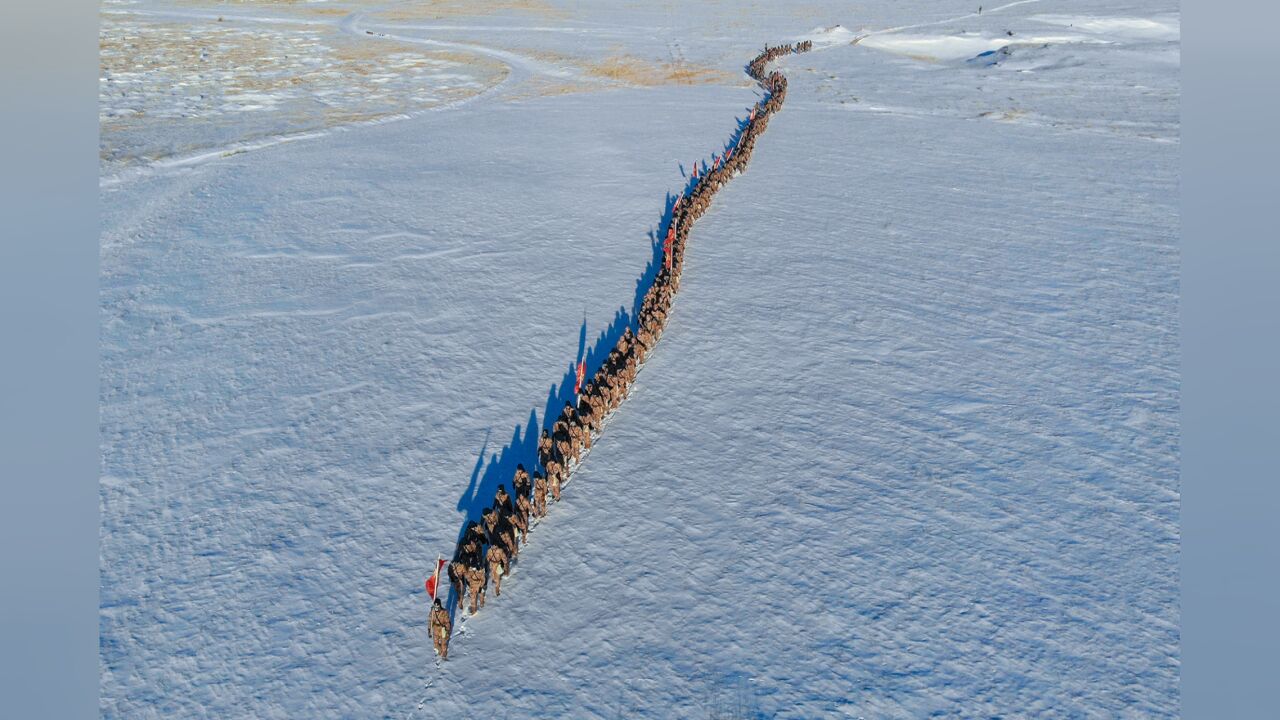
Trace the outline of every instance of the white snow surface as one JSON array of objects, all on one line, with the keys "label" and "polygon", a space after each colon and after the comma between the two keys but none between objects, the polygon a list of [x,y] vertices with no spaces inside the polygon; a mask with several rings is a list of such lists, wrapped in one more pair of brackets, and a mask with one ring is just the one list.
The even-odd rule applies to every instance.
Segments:
[{"label": "white snow surface", "polygon": [[[1165,0],[1044,0],[983,9],[968,0],[712,4],[695,8],[609,0],[592,3],[497,3],[499,10],[402,17],[374,5],[335,1],[305,23],[360,40],[456,49],[504,64],[505,80],[464,102],[274,143],[260,133],[194,137],[201,154],[104,178],[101,266],[101,713],[104,718],[535,717],[1178,717],[1179,704],[1178,8]],[[815,38],[815,52],[776,63],[790,80],[787,103],[760,140],[748,171],[725,188],[693,230],[673,317],[636,386],[484,611],[460,624],[446,664],[433,663],[423,579],[438,554],[449,556],[462,525],[525,454],[573,363],[633,301],[668,194],[682,187],[691,162],[717,152],[758,95],[741,68],[763,45]],[[558,89],[585,59],[624,54],[662,64],[675,58],[723,71],[728,81]],[[198,13],[244,17],[287,35],[301,12],[292,5],[141,2],[109,6],[196,24]],[[913,38],[965,53],[882,52]],[[1086,37],[1079,43],[1022,42],[1022,37]]]}]

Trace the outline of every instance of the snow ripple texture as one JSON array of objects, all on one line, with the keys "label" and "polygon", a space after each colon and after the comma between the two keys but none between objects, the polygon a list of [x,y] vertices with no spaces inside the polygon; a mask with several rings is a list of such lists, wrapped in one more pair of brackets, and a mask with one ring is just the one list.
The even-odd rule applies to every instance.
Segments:
[{"label": "snow ripple texture", "polygon": [[[366,53],[415,47],[482,55],[498,65],[457,70],[501,81],[464,101],[284,143],[201,134],[190,146],[237,150],[146,169],[102,187],[100,708],[103,718],[620,717],[674,718],[1179,717],[1179,9],[1172,0],[1024,0],[982,9],[968,0],[661,4],[625,0],[415,4],[370,14],[363,0],[306,3],[121,0],[110,11],[153,9],[180,25],[197,12],[231,29],[330,25]],[[464,489],[556,399],[548,386],[632,304],[637,276],[661,241],[663,198],[679,192],[690,160],[723,142],[728,117],[760,99],[740,66],[762,37],[813,41],[814,52],[778,59],[789,94],[745,173],[718,193],[684,256],[679,305],[635,388],[555,510],[535,531],[506,597],[474,617],[444,672],[434,669],[421,572],[456,542]],[[594,91],[561,71],[617,67],[611,57],[715,71],[705,83],[631,84],[614,76]],[[153,147],[200,124],[137,138]],[[143,95],[161,103],[170,78],[162,75]]]}]

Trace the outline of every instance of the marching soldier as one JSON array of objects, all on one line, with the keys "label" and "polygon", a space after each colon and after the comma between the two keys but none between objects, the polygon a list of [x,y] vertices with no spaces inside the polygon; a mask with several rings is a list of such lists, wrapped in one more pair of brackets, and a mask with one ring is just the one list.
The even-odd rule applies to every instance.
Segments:
[{"label": "marching soldier", "polygon": [[570,438],[575,458],[580,458],[591,446],[591,438],[590,433],[586,426],[586,422],[581,414],[575,414],[576,421],[570,424]]},{"label": "marching soldier", "polygon": [[571,406],[567,400],[565,405],[556,421],[553,425],[552,432],[552,438],[558,445],[559,438],[568,434],[569,413],[571,412]]},{"label": "marching soldier", "polygon": [[528,514],[527,510],[529,503],[527,496],[517,496],[516,507],[514,512],[507,517],[509,523],[512,527],[517,544],[527,541],[528,529]]},{"label": "marching soldier", "polygon": [[539,472],[535,472],[534,477],[534,485],[533,489],[534,497],[534,511],[538,517],[543,517],[546,515],[547,503],[546,505],[548,487],[546,477]]},{"label": "marching soldier", "polygon": [[549,467],[547,478],[554,502],[559,502],[561,489],[561,476],[563,471],[557,463],[554,473]]},{"label": "marching soldier", "polygon": [[553,484],[558,485],[560,475],[564,472],[564,468],[559,461],[553,459],[546,465],[546,476],[549,487]]},{"label": "marching soldier", "polygon": [[583,437],[582,440],[584,447],[589,450],[592,442],[591,431],[594,426],[594,408],[591,403],[589,394],[585,393],[579,397],[577,411],[578,424],[582,432]]},{"label": "marching soldier", "polygon": [[466,557],[479,557],[481,552],[481,548],[486,541],[486,537],[483,527],[478,523],[474,521],[470,521],[464,534],[462,542],[462,551]]},{"label": "marching soldier", "polygon": [[488,545],[493,545],[496,541],[496,530],[499,516],[497,510],[490,508],[484,511],[482,515],[483,526],[486,532]]},{"label": "marching soldier", "polygon": [[513,514],[508,513],[500,514],[496,529],[496,543],[502,546],[509,561],[514,560],[518,553],[519,549],[517,538],[517,531],[512,521]]},{"label": "marching soldier", "polygon": [[518,464],[513,480],[513,487],[516,496],[528,495],[531,487],[530,482],[530,476],[522,464]]},{"label": "marching soldier", "polygon": [[437,655],[443,660],[447,660],[448,644],[451,631],[451,620],[448,612],[442,605],[440,599],[435,599],[430,616],[430,630]]},{"label": "marching soldier", "polygon": [[489,572],[489,577],[493,582],[495,589],[495,596],[500,596],[500,592],[501,578],[506,569],[508,560],[506,552],[497,542],[490,545],[487,551],[486,556]]},{"label": "marching soldier", "polygon": [[512,501],[503,484],[500,484],[495,494],[493,506],[500,514],[510,514],[513,510]]},{"label": "marching soldier", "polygon": [[527,535],[529,530],[531,517],[533,508],[532,503],[527,495],[518,495],[516,501],[516,510],[515,517],[519,519],[523,525],[523,532]]},{"label": "marching soldier", "polygon": [[463,587],[465,576],[466,566],[460,558],[455,558],[447,567],[448,576],[456,598],[460,601],[463,596]]},{"label": "marching soldier", "polygon": [[538,451],[540,461],[545,468],[549,461],[553,456],[554,443],[550,433],[547,428],[543,428],[541,435],[538,441]]},{"label": "marching soldier", "polygon": [[466,568],[465,575],[467,583],[467,589],[470,602],[470,614],[475,615],[478,608],[483,608],[485,600],[485,590],[487,583],[486,573],[483,566],[471,566]]}]

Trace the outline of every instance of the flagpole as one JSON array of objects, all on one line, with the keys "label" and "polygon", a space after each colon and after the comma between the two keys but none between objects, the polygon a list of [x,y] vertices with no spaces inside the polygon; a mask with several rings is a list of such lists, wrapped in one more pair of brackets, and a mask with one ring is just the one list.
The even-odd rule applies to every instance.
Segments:
[{"label": "flagpole", "polygon": [[438,594],[438,588],[439,572],[441,565],[442,555],[438,555],[437,561],[435,564],[435,568],[433,573],[432,592],[431,602],[433,606]]}]

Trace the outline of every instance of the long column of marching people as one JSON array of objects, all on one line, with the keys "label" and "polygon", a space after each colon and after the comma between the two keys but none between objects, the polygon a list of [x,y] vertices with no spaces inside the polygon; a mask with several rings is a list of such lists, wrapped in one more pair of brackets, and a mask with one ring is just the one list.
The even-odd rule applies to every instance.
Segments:
[{"label": "long column of marching people", "polygon": [[[469,522],[446,570],[459,608],[465,601],[472,616],[484,606],[490,584],[495,597],[500,596],[502,578],[507,575],[536,520],[546,515],[550,504],[560,501],[565,484],[603,429],[603,423],[628,395],[638,371],[662,335],[681,276],[686,243],[693,223],[704,213],[715,193],[731,178],[745,169],[758,137],[767,127],[770,116],[779,110],[786,97],[787,79],[777,71],[766,72],[766,65],[780,56],[811,50],[811,41],[766,48],[747,65],[747,71],[766,91],[766,98],[751,109],[747,122],[733,143],[717,156],[705,172],[696,166],[690,186],[675,200],[664,244],[663,262],[642,301],[634,331],[628,326],[603,363],[577,394],[576,404],[567,402],[551,428],[544,428],[538,442],[538,465],[531,474],[521,463],[511,479],[511,492],[501,483],[490,506],[478,521]],[[452,625],[450,613],[437,598],[431,612],[431,632],[437,653],[446,660]]]}]

